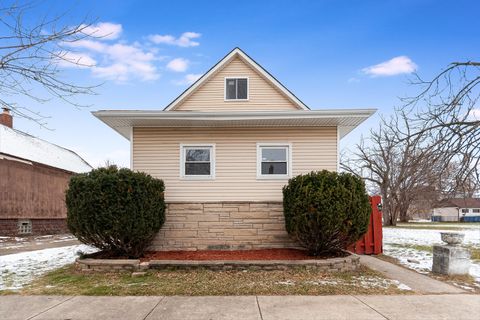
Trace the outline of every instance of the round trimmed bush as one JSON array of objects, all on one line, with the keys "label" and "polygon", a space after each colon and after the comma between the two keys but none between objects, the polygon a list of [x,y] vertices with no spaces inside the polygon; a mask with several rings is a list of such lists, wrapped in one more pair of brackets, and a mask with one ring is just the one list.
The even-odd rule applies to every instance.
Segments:
[{"label": "round trimmed bush", "polygon": [[356,241],[367,231],[371,212],[371,207],[364,183],[360,178],[348,173],[339,173],[323,170],[323,171],[300,175],[290,179],[288,184],[283,189],[283,201],[286,229],[288,233],[314,256],[338,254],[348,246]]},{"label": "round trimmed bush", "polygon": [[74,175],[70,180],[68,189],[66,193],[67,217],[68,229],[82,242],[94,246],[109,254],[119,256],[140,257],[148,246],[165,221],[164,184],[162,180],[156,179],[144,173],[132,171],[128,169],[118,169],[115,165],[104,168],[95,169],[88,173]]}]

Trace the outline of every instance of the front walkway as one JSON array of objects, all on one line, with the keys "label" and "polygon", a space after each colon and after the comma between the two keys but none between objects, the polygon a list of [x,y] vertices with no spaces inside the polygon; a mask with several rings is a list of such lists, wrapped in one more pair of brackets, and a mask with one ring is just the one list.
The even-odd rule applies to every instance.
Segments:
[{"label": "front walkway", "polygon": [[418,272],[401,267],[389,262],[378,259],[373,256],[361,255],[360,258],[360,263],[375,271],[382,273],[386,277],[397,280],[411,288],[414,291],[418,293],[433,294],[446,293],[450,294],[461,293],[465,293],[466,291],[448,284],[418,273]]},{"label": "front walkway", "polygon": [[480,295],[455,294],[450,295],[356,296],[232,296],[182,297],[178,296],[166,297],[105,297],[83,296],[70,297],[62,296],[0,296],[0,317],[5,320],[44,319],[54,320],[59,319],[79,320],[84,319],[130,319],[167,319],[171,320],[206,319],[253,319],[257,320],[284,319],[294,320],[325,319],[363,319],[367,320],[386,319],[419,319],[423,320],[432,319],[478,319],[480,310]]}]

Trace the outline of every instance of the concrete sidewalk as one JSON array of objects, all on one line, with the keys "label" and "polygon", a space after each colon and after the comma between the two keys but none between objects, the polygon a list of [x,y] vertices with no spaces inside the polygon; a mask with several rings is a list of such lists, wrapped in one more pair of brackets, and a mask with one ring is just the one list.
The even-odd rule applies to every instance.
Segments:
[{"label": "concrete sidewalk", "polygon": [[104,297],[82,296],[71,297],[59,296],[0,296],[0,318],[5,320],[30,319],[47,319],[51,320],[62,319],[80,320],[87,319],[133,319],[183,319],[253,319],[257,320],[284,319],[294,320],[325,319],[364,319],[368,320],[383,319],[419,319],[423,320],[456,319],[480,319],[480,295],[455,294],[453,295],[407,295],[385,296],[221,296],[191,297],[176,296],[166,297]]},{"label": "concrete sidewalk", "polygon": [[466,291],[441,281],[436,280],[425,275],[419,274],[418,272],[404,268],[389,262],[381,260],[373,256],[361,255],[360,258],[360,263],[371,269],[379,272],[391,279],[397,280],[413,289],[417,293],[431,294],[448,293],[446,294],[462,293],[466,293]]}]

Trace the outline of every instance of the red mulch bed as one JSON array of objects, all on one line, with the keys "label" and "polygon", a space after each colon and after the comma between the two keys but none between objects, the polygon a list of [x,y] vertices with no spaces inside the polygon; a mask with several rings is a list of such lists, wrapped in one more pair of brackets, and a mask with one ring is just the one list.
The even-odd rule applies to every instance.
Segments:
[{"label": "red mulch bed", "polygon": [[236,250],[232,251],[220,250],[190,251],[154,251],[146,252],[141,261],[160,260],[229,260],[295,260],[318,259],[332,258],[334,256],[321,256],[313,257],[307,255],[306,251],[297,249],[263,249],[261,250]]}]

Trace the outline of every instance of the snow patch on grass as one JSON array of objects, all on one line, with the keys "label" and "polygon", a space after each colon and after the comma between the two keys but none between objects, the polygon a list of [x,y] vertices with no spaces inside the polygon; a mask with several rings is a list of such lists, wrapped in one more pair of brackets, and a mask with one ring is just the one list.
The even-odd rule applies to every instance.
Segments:
[{"label": "snow patch on grass", "polygon": [[[440,232],[453,232],[447,229],[443,230],[437,230],[397,228],[383,228],[383,246],[384,254],[394,257],[403,265],[409,268],[417,271],[421,273],[427,273],[431,271],[433,258],[431,251],[415,249],[415,246],[422,247],[432,248],[434,244],[442,244],[440,236]],[[469,226],[460,232],[465,233],[465,238],[463,245],[475,248],[480,248],[480,224],[474,228]],[[480,261],[472,261],[469,273],[474,277],[476,282],[480,283]]]},{"label": "snow patch on grass", "polygon": [[[386,279],[379,277],[373,276],[353,276],[350,280],[338,279],[329,279],[311,280],[305,281],[298,283],[299,285],[304,284],[308,285],[329,286],[343,286],[360,287],[368,289],[388,289],[393,286],[401,290],[413,290],[406,285],[396,280]],[[276,282],[276,284],[292,286],[296,285],[295,281],[289,280],[285,281]]]},{"label": "snow patch on grass", "polygon": [[14,290],[22,288],[36,277],[50,271],[61,267],[65,265],[73,263],[77,257],[79,252],[90,253],[97,251],[95,248],[85,245],[75,245],[64,247],[32,251],[0,256],[0,290]]}]

